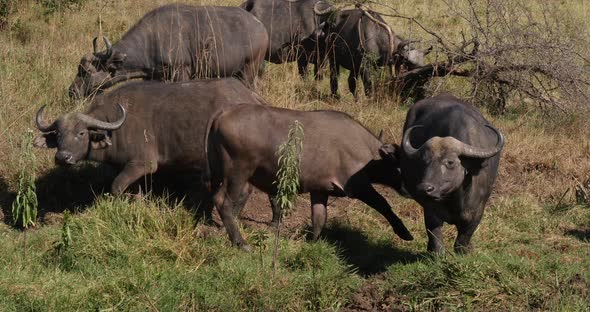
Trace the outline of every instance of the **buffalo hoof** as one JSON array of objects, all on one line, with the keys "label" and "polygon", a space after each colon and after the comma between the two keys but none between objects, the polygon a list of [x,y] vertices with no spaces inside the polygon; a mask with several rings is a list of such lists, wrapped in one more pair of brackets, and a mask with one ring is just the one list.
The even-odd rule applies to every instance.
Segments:
[{"label": "buffalo hoof", "polygon": [[455,245],[454,248],[455,253],[460,254],[467,254],[471,252],[472,250],[472,249],[471,245],[465,246],[459,245]]}]

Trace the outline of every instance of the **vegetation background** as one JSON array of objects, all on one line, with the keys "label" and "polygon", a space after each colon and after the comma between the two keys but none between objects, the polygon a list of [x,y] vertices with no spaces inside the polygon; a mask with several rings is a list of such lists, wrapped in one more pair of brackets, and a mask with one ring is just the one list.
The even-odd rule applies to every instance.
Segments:
[{"label": "vegetation background", "polygon": [[[587,311],[590,303],[590,210],[587,198],[590,173],[590,146],[587,101],[579,101],[580,107],[566,111],[541,110],[538,102],[524,97],[510,97],[503,115],[490,115],[484,104],[481,109],[506,136],[499,178],[479,229],[474,236],[475,252],[464,256],[447,255],[434,258],[425,253],[426,238],[420,206],[385,189],[380,189],[417,239],[407,243],[395,237],[385,219],[359,202],[348,199],[330,199],[329,223],[320,242],[305,241],[309,222],[309,199],[301,196],[292,215],[285,220],[286,233],[281,241],[277,275],[271,269],[273,231],[268,225],[271,210],[264,196],[256,193],[246,207],[243,222],[245,236],[258,237],[257,250],[249,255],[230,246],[224,228],[197,222],[192,212],[195,202],[179,202],[174,194],[150,195],[140,201],[100,194],[115,174],[110,168],[87,163],[70,169],[55,168],[52,151],[37,150],[36,184],[40,207],[38,223],[27,231],[27,243],[23,245],[24,231],[11,225],[10,207],[16,195],[26,129],[34,129],[33,115],[40,105],[48,104],[48,117],[83,108],[88,103],[71,101],[66,94],[82,55],[91,51],[91,41],[101,29],[115,43],[145,12],[169,1],[138,0],[108,1],[84,0],[0,0],[0,195],[1,215],[6,223],[0,223],[0,311],[128,310],[132,311],[271,310],[368,310],[520,310]],[[382,97],[372,101],[363,98],[356,103],[346,89],[346,74],[341,74],[341,101],[329,100],[328,78],[318,83],[298,78],[295,64],[269,65],[256,90],[273,105],[306,110],[322,108],[346,111],[377,133],[383,128],[387,142],[399,142],[405,114],[411,102]],[[468,25],[455,12],[471,3],[483,8],[493,0],[470,1],[422,0],[381,0],[385,4],[458,42]],[[569,25],[562,36],[577,35],[589,39],[590,3],[583,0],[560,1],[555,12]],[[433,38],[408,19],[385,17],[396,33],[405,37],[430,42]],[[435,78],[429,87],[429,94],[451,91],[464,97],[470,93],[461,78]],[[185,1],[196,4],[239,5],[240,0]],[[447,247],[452,244],[456,230],[446,226]]]}]

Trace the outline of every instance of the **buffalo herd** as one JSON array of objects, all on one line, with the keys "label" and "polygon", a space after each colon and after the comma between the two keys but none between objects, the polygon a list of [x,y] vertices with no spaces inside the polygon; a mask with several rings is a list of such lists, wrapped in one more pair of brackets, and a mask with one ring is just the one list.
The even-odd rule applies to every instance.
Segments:
[{"label": "buffalo herd", "polygon": [[[66,114],[50,122],[45,121],[43,106],[38,110],[35,121],[42,134],[33,140],[36,147],[57,149],[55,160],[57,164],[70,165],[86,160],[109,164],[120,169],[111,186],[111,193],[121,195],[134,182],[161,169],[194,170],[201,172],[201,183],[208,201],[215,206],[233,244],[245,250],[251,249],[240,234],[236,219],[254,187],[269,195],[274,223],[280,220],[280,210],[272,199],[277,194],[278,148],[286,139],[291,125],[297,120],[304,127],[304,134],[299,166],[299,193],[310,193],[313,237],[318,238],[326,221],[328,196],[357,198],[383,215],[399,238],[411,241],[413,237],[383,196],[376,191],[373,184],[389,186],[402,196],[412,198],[422,206],[428,238],[428,252],[443,252],[442,226],[444,222],[457,226],[455,252],[465,252],[471,249],[470,239],[478,226],[495,181],[504,140],[502,133],[488,122],[475,107],[448,94],[419,100],[408,111],[400,144],[387,143],[344,112],[326,110],[300,111],[273,107],[254,92],[256,76],[262,74],[265,60],[275,63],[297,61],[299,72],[304,77],[308,64],[313,64],[315,76],[319,79],[319,68],[329,62],[331,93],[336,96],[339,66],[349,69],[349,90],[356,97],[356,79],[361,76],[367,97],[371,95],[372,85],[370,72],[379,67],[389,67],[392,71],[421,66],[427,51],[410,48],[409,42],[396,35],[378,13],[361,8],[340,10],[323,0],[248,0],[239,7],[167,5],[148,12],[114,45],[104,36],[105,51],[97,51],[98,37],[93,40],[94,51],[81,59],[76,76],[69,89],[70,97],[91,99],[85,111]],[[112,88],[116,84],[135,78],[146,80],[128,82]]]}]

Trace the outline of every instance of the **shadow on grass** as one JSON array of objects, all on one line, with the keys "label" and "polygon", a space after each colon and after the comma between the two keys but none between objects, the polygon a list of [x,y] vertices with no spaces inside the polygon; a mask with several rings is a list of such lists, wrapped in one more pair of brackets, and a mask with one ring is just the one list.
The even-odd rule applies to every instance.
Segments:
[{"label": "shadow on grass", "polygon": [[4,221],[4,222],[8,223],[10,222],[9,218],[11,214],[11,206],[16,196],[16,194],[10,191],[7,183],[4,177],[0,175],[0,222]]},{"label": "shadow on grass", "polygon": [[358,270],[359,274],[366,277],[381,273],[387,270],[390,265],[398,263],[402,264],[415,262],[428,256],[427,252],[416,253],[401,249],[389,243],[382,243],[371,240],[363,233],[357,229],[351,228],[338,222],[335,222],[328,225],[322,232],[322,238],[327,241],[337,246],[340,253],[344,258],[346,262]]},{"label": "shadow on grass", "polygon": [[[44,220],[48,213],[61,213],[67,210],[79,212],[85,210],[92,205],[96,197],[106,192],[110,192],[111,184],[120,170],[109,165],[86,163],[73,167],[56,167],[44,175],[37,178],[36,183],[36,189],[39,205],[38,218]],[[194,213],[198,219],[206,215],[205,211],[211,212],[206,207],[210,201],[201,201],[206,197],[201,191],[199,174],[195,172],[165,172],[146,177],[140,179],[129,188],[129,193],[137,193],[140,189],[144,195],[149,192],[156,196],[164,196],[171,205],[182,200],[186,209]],[[0,197],[7,223],[11,221],[10,211],[11,204],[15,197],[14,193],[8,193],[8,188],[4,180],[0,178]]]},{"label": "shadow on grass", "polygon": [[590,242],[590,228],[587,228],[583,229],[572,229],[565,232],[565,234],[572,236],[578,239],[579,240],[586,242]]},{"label": "shadow on grass", "polygon": [[84,164],[74,167],[56,167],[52,169],[44,175],[38,177],[36,181],[36,191],[39,203],[39,217],[42,221],[47,213],[61,213],[66,210],[74,211],[82,211],[89,207],[93,202],[96,196],[108,191],[111,183],[115,176],[116,172],[112,167],[99,164]]}]

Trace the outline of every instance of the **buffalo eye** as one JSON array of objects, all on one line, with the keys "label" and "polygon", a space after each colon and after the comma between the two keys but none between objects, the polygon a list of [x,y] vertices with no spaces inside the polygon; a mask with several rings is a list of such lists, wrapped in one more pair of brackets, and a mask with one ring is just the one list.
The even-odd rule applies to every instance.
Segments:
[{"label": "buffalo eye", "polygon": [[444,163],[447,168],[449,169],[453,169],[456,165],[456,161],[452,160],[446,160]]},{"label": "buffalo eye", "polygon": [[80,131],[78,134],[79,137],[82,137],[86,135],[86,131]]}]

